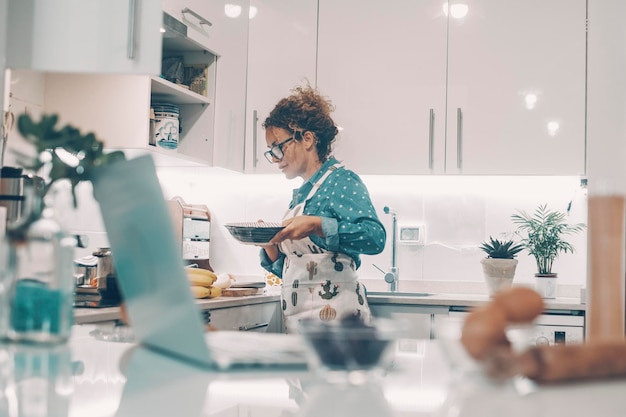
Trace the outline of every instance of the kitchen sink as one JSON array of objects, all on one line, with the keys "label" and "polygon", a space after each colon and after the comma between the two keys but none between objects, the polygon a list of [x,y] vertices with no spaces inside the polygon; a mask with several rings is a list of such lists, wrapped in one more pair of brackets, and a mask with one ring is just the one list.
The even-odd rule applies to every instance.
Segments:
[{"label": "kitchen sink", "polygon": [[367,296],[382,296],[405,297],[426,297],[435,295],[434,293],[418,292],[402,292],[380,291],[367,291]]}]

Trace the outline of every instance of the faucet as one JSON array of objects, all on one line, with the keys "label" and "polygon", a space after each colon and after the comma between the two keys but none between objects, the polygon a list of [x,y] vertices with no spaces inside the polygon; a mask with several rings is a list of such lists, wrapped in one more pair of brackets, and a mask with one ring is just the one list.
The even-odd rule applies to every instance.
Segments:
[{"label": "faucet", "polygon": [[389,284],[389,288],[391,292],[397,292],[397,284],[399,276],[399,270],[397,266],[397,248],[396,250],[397,242],[397,213],[392,209],[387,206],[383,209],[386,214],[391,214],[392,218],[392,231],[391,254],[391,265],[388,272],[384,276],[384,280]]}]

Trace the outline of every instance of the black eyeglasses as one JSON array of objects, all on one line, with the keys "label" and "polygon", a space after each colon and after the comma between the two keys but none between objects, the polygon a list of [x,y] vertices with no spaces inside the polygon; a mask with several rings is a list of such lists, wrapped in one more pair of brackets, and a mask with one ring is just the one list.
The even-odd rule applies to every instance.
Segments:
[{"label": "black eyeglasses", "polygon": [[283,147],[288,143],[296,138],[296,134],[300,131],[296,131],[293,136],[279,143],[274,145],[267,151],[263,154],[270,163],[274,163],[274,160],[281,161],[284,157]]}]

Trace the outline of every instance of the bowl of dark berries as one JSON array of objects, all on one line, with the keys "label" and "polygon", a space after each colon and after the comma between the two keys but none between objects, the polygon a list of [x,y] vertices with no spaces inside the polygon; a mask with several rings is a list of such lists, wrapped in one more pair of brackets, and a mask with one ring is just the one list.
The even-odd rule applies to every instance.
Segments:
[{"label": "bowl of dark berries", "polygon": [[298,329],[306,341],[310,356],[310,368],[321,372],[329,378],[333,378],[352,383],[358,383],[375,374],[384,374],[390,366],[395,341],[407,334],[408,325],[405,321],[382,318],[374,318],[366,323],[360,317],[351,315],[335,321],[324,321],[309,319],[301,320],[298,324]]}]

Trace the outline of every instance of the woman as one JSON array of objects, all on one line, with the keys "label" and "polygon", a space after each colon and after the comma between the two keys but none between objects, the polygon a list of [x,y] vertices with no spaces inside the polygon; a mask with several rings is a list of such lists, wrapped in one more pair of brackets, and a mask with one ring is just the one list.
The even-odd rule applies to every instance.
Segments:
[{"label": "woman", "polygon": [[328,320],[340,319],[348,315],[358,315],[365,321],[369,321],[370,313],[363,286],[358,282],[356,271],[361,263],[360,254],[378,254],[385,248],[386,232],[373,207],[366,187],[355,173],[343,167],[331,154],[331,148],[338,131],[330,115],[333,109],[332,105],[314,89],[309,86],[295,88],[289,97],[281,99],[264,122],[268,150],[264,154],[270,162],[276,164],[289,180],[301,176],[303,185],[294,191],[292,200],[283,221],[284,228],[261,251],[261,265],[267,270],[282,278],[282,306],[287,332],[294,332],[295,321],[305,318]]}]

